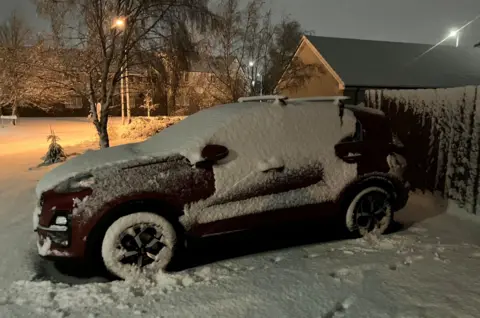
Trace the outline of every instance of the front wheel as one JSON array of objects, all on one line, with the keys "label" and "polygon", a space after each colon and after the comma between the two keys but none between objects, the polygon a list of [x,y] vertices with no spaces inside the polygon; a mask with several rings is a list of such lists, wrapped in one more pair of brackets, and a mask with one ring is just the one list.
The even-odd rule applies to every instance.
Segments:
[{"label": "front wheel", "polygon": [[346,214],[346,226],[349,231],[359,236],[364,236],[370,233],[381,235],[391,226],[393,219],[393,215],[390,195],[386,190],[379,187],[369,187],[356,194],[348,207]]},{"label": "front wheel", "polygon": [[120,218],[113,223],[106,231],[102,244],[101,253],[105,267],[108,271],[122,279],[135,279],[140,275],[146,277],[152,278],[159,272],[165,269],[172,259],[177,243],[177,236],[174,227],[163,217],[153,213],[141,212],[131,214]]}]

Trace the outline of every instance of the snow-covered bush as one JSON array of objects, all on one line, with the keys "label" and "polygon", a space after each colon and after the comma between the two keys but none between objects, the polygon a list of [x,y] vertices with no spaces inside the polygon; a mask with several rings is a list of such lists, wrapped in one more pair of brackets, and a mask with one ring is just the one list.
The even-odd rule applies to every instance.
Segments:
[{"label": "snow-covered bush", "polygon": [[480,209],[480,176],[479,172],[480,160],[480,99],[477,93],[479,87],[461,87],[459,88],[415,90],[374,90],[365,92],[366,104],[370,107],[381,109],[386,113],[392,125],[392,130],[405,145],[408,165],[405,178],[411,182],[414,188],[442,191],[446,196],[465,206],[470,212],[474,213]]},{"label": "snow-covered bush", "polygon": [[153,117],[149,118],[145,117],[137,117],[133,118],[131,124],[128,125],[118,126],[116,132],[118,137],[128,139],[145,139],[154,135],[164,129],[176,123],[185,118],[180,116],[170,117]]},{"label": "snow-covered bush", "polygon": [[43,165],[48,165],[60,162],[65,161],[67,157],[65,153],[63,147],[57,142],[61,139],[55,134],[53,129],[51,129],[51,134],[47,137],[47,141],[50,141],[49,147],[47,152],[45,156],[41,159],[43,160]]}]

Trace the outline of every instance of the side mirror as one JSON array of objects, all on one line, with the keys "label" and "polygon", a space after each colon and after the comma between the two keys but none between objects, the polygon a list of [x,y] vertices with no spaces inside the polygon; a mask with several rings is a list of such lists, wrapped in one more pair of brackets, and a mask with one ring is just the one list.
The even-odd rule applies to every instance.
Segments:
[{"label": "side mirror", "polygon": [[225,147],[220,145],[216,145],[210,144],[204,147],[201,152],[202,161],[199,162],[195,165],[198,167],[203,167],[212,165],[221,160],[227,157],[229,153],[229,150]]}]

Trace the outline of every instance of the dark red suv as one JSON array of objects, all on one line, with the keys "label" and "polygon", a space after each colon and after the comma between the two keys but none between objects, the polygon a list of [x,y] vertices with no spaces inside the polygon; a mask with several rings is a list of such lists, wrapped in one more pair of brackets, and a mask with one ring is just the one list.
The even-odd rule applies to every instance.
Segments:
[{"label": "dark red suv", "polygon": [[47,174],[37,185],[38,205],[34,214],[34,228],[37,232],[39,255],[101,260],[109,271],[121,278],[158,272],[169,264],[176,249],[187,236],[202,236],[249,228],[267,221],[302,218],[301,207],[315,207],[322,216],[322,206],[335,207],[338,214],[343,216],[346,229],[360,235],[373,231],[383,233],[390,225],[394,212],[406,204],[408,193],[400,173],[406,164],[400,155],[401,147],[395,145],[387,121],[382,112],[359,106],[342,106],[340,97],[297,100],[269,96],[243,99],[238,103],[217,106],[194,114],[145,141],[86,153],[67,161]]}]

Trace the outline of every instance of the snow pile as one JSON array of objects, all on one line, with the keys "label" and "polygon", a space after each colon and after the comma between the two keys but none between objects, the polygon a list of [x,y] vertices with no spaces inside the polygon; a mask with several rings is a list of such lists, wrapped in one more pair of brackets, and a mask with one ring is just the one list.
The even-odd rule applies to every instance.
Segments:
[{"label": "snow pile", "polygon": [[205,286],[213,284],[220,279],[231,277],[234,273],[222,267],[212,270],[209,266],[174,274],[162,273],[157,274],[154,280],[141,279],[125,281],[116,281],[109,283],[95,283],[76,285],[71,285],[46,281],[16,281],[7,289],[1,292],[2,305],[16,304],[25,307],[29,307],[38,313],[46,314],[52,312],[63,313],[66,317],[73,311],[87,313],[104,307],[114,308],[134,314],[137,309],[135,303],[144,299],[161,299],[170,293],[180,291],[185,288],[197,285]]},{"label": "snow pile", "polygon": [[134,139],[134,140],[141,139],[145,139],[150,137],[156,134],[166,128],[177,123],[185,118],[181,116],[174,116],[170,117],[164,116],[162,117],[135,117],[129,125],[122,125],[115,127],[117,136],[121,138]]},{"label": "snow pile", "polygon": [[37,244],[38,254],[42,256],[45,256],[50,255],[51,240],[47,237],[41,245],[38,241]]}]

